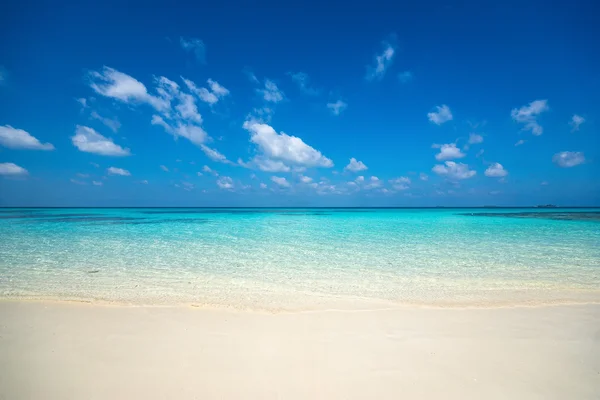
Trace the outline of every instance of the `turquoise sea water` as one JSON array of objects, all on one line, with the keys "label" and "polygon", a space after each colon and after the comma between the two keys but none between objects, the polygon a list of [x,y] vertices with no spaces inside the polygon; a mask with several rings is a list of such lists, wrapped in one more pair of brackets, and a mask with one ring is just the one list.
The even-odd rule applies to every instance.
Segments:
[{"label": "turquoise sea water", "polygon": [[99,300],[139,304],[193,304],[262,309],[310,309],[335,307],[391,306],[404,303],[432,305],[500,305],[600,301],[600,210],[532,209],[139,209],[0,209],[0,297]]}]

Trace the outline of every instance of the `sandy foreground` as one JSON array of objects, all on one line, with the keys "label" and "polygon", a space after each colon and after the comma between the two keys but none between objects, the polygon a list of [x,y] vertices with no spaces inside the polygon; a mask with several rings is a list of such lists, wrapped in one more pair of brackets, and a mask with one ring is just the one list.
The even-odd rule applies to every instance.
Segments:
[{"label": "sandy foreground", "polygon": [[380,399],[600,399],[600,305],[557,306],[530,308],[467,309],[404,308],[389,310],[353,311],[329,311],[273,314],[179,307],[134,307],[42,302],[0,301],[0,399]]}]

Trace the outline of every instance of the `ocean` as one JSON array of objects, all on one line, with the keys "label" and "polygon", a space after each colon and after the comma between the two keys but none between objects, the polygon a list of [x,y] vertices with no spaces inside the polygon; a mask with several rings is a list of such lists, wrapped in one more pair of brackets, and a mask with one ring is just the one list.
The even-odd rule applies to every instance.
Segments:
[{"label": "ocean", "polygon": [[600,209],[450,209],[272,208],[107,208],[103,209],[75,208],[32,209],[0,208],[0,297],[5,298],[111,302],[135,305],[191,305],[263,310],[308,310],[328,308],[351,308],[394,307],[404,305],[477,307],[595,302],[600,301]]}]

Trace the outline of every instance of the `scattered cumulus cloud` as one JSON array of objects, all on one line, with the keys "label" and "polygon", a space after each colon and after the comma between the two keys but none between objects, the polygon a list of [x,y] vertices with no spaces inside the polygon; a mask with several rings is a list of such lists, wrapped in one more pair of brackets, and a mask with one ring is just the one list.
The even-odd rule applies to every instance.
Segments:
[{"label": "scattered cumulus cloud", "polygon": [[217,102],[230,94],[229,90],[224,87],[217,82],[209,78],[207,81],[209,88],[199,87],[192,81],[188,79],[182,78],[185,84],[189,91],[197,96],[202,101],[210,105],[216,104]]},{"label": "scattered cumulus cloud", "polygon": [[358,176],[355,180],[356,183],[363,183],[365,180],[364,176]]},{"label": "scattered cumulus cloud", "polygon": [[428,175],[424,173],[420,173],[419,177],[421,181],[426,181],[430,178],[429,177]]},{"label": "scattered cumulus cloud", "polygon": [[431,147],[435,148],[439,148],[440,152],[434,157],[439,161],[462,158],[466,156],[456,145],[454,142],[450,144],[443,144],[441,145],[435,144]]},{"label": "scattered cumulus cloud", "polygon": [[483,136],[480,135],[475,133],[470,133],[468,143],[471,144],[478,144],[483,143],[484,139],[483,140]]},{"label": "scattered cumulus cloud", "polygon": [[263,89],[256,89],[258,93],[262,95],[263,99],[268,102],[277,103],[281,102],[284,98],[284,94],[272,80],[266,79]]},{"label": "scattered cumulus cloud", "polygon": [[106,97],[112,98],[128,104],[145,103],[149,104],[158,111],[165,111],[169,109],[170,105],[167,99],[149,94],[145,85],[134,78],[126,74],[109,67],[105,66],[101,72],[93,71],[89,72],[90,87],[97,93]]},{"label": "scattered cumulus cloud", "polygon": [[383,182],[376,176],[371,176],[369,180],[369,182],[365,187],[365,189],[372,189],[381,187],[383,184]]},{"label": "scattered cumulus cloud", "polygon": [[229,162],[225,156],[215,149],[209,147],[201,143],[200,147],[201,149],[211,160],[219,162],[227,163]]},{"label": "scattered cumulus cloud", "polygon": [[354,158],[351,158],[349,164],[343,169],[345,170],[353,172],[357,172],[365,170],[369,169],[368,168],[362,161],[359,161]]},{"label": "scattered cumulus cloud", "polygon": [[99,181],[94,181],[96,180],[92,181],[92,184],[95,186],[102,186],[103,184],[103,182]]},{"label": "scattered cumulus cloud", "polygon": [[496,177],[500,178],[504,177],[508,175],[508,173],[500,163],[492,163],[484,172],[485,176],[490,177]]},{"label": "scattered cumulus cloud", "polygon": [[384,76],[387,70],[392,64],[395,53],[395,48],[389,43],[384,41],[382,44],[383,46],[383,51],[375,55],[373,64],[367,66],[367,70],[366,79],[370,81],[377,80],[381,80]]},{"label": "scattered cumulus cloud", "polygon": [[73,145],[81,151],[106,156],[127,156],[131,155],[130,150],[126,148],[125,149],[113,142],[112,139],[104,137],[93,129],[85,126],[78,126],[76,128],[75,135],[71,138]]},{"label": "scattered cumulus cloud", "polygon": [[202,64],[206,64],[206,48],[204,43],[202,40],[195,38],[188,38],[180,37],[180,45],[184,50],[193,54],[198,62]]},{"label": "scattered cumulus cloud", "polygon": [[0,175],[7,176],[21,176],[28,175],[28,171],[26,169],[19,166],[13,163],[8,162],[6,163],[0,163]]},{"label": "scattered cumulus cloud", "polygon": [[266,189],[267,187],[268,186],[264,183],[260,183],[260,185],[259,185],[261,189]]},{"label": "scattered cumulus cloud", "polygon": [[314,96],[319,95],[320,91],[310,86],[310,80],[308,74],[301,72],[296,73],[289,73],[291,78],[298,86],[303,93]]},{"label": "scattered cumulus cloud", "polygon": [[169,172],[169,168],[168,167],[164,165],[160,165],[160,168],[165,172]]},{"label": "scattered cumulus cloud", "polygon": [[218,173],[209,167],[210,166],[204,165],[202,171],[203,169],[203,172],[211,174],[215,176],[218,176]]},{"label": "scattered cumulus cloud", "polygon": [[449,107],[445,104],[440,106],[436,106],[436,111],[432,111],[427,114],[429,121],[437,125],[440,125],[453,119],[453,116]]},{"label": "scattered cumulus cloud", "polygon": [[114,167],[110,167],[107,169],[107,173],[110,175],[130,176],[131,176],[131,173],[127,170],[120,168]]},{"label": "scattered cumulus cloud", "polygon": [[572,131],[570,132],[575,132],[579,130],[581,123],[582,125],[585,121],[585,118],[579,115],[575,114],[574,114],[571,119],[570,124],[572,128]]},{"label": "scattered cumulus cloud", "polygon": [[333,115],[339,116],[348,106],[347,103],[341,100],[337,100],[336,102],[331,102],[326,105],[329,110],[333,113]]},{"label": "scattered cumulus cloud", "polygon": [[451,161],[447,161],[443,164],[435,165],[432,169],[432,171],[437,174],[448,178],[452,180],[459,180],[468,179],[476,175],[476,171],[469,169],[468,165],[462,163],[458,163]]},{"label": "scattered cumulus cloud", "polygon": [[549,110],[547,100],[536,100],[520,108],[516,108],[511,111],[511,117],[516,122],[524,125],[522,129],[526,131],[531,131],[533,135],[540,136],[543,132],[543,128],[537,121],[538,116],[542,113]]},{"label": "scattered cumulus cloud", "polygon": [[413,77],[413,75],[411,71],[403,71],[398,74],[398,78],[400,82],[404,84],[409,82],[412,81]]},{"label": "scattered cumulus cloud", "polygon": [[583,152],[576,152],[564,151],[555,154],[552,159],[554,163],[561,167],[566,168],[573,167],[581,164],[585,162],[585,157]]},{"label": "scattered cumulus cloud", "polygon": [[49,143],[42,143],[36,138],[24,130],[15,128],[9,125],[0,126],[0,145],[7,148],[14,149],[41,150],[54,150],[54,146]]},{"label": "scattered cumulus cloud", "polygon": [[115,119],[111,119],[109,118],[103,117],[96,112],[97,111],[92,111],[90,115],[92,118],[98,120],[114,132],[117,132],[121,125],[119,121]]},{"label": "scattered cumulus cloud", "polygon": [[520,140],[519,140],[515,143],[514,147],[515,145],[515,147],[523,145],[526,141],[522,139]]},{"label": "scattered cumulus cloud", "polygon": [[238,164],[246,168],[256,168],[262,171],[267,172],[287,172],[291,171],[291,168],[283,162],[279,160],[276,160],[259,156],[255,156],[251,161],[247,163],[240,159],[238,159]]},{"label": "scattered cumulus cloud", "polygon": [[393,189],[400,191],[409,189],[411,183],[411,179],[407,177],[399,177],[389,180],[389,181],[392,185]]},{"label": "scattered cumulus cloud", "polygon": [[288,182],[286,178],[283,177],[273,176],[271,177],[271,181],[272,181],[281,187],[285,187],[286,188],[290,187],[290,183]]},{"label": "scattered cumulus cloud", "polygon": [[313,180],[312,178],[307,176],[302,175],[301,174],[299,178],[302,183],[307,184],[311,183]]},{"label": "scattered cumulus cloud", "polygon": [[227,176],[221,176],[216,182],[217,186],[221,189],[226,190],[233,190],[234,186],[233,179]]},{"label": "scattered cumulus cloud", "polygon": [[287,165],[291,164],[298,167],[324,167],[328,168],[333,166],[333,162],[322,154],[321,152],[308,145],[301,139],[294,136],[290,136],[283,132],[278,133],[269,125],[250,120],[243,123],[243,128],[250,132],[250,141],[258,146],[258,149],[264,159],[269,159],[282,162]]}]

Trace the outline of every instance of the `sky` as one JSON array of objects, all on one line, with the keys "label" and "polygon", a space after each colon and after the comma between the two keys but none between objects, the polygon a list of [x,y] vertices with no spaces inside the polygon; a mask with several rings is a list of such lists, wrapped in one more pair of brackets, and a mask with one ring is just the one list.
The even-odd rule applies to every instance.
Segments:
[{"label": "sky", "polygon": [[218,2],[214,4],[170,1],[134,2],[8,2],[0,15],[0,206],[521,206],[542,204],[600,206],[600,45],[599,7],[594,1],[516,2],[448,1],[410,2]]}]

